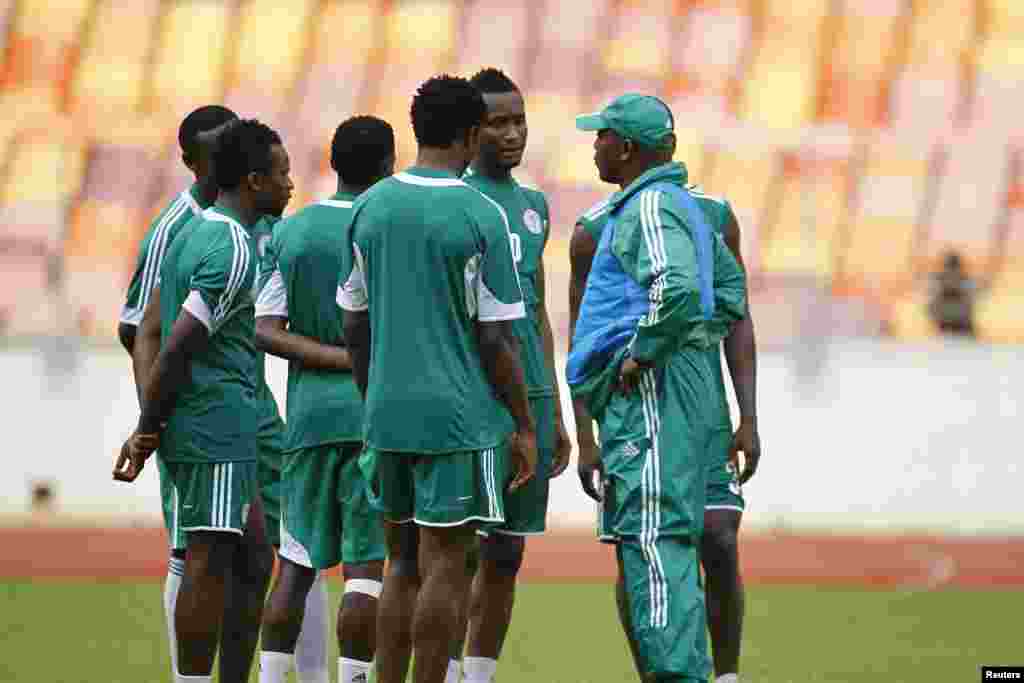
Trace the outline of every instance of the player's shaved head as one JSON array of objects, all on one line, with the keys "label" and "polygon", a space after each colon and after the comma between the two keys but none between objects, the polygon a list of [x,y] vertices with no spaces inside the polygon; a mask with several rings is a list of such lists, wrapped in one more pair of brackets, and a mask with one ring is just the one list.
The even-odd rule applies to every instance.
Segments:
[{"label": "player's shaved head", "polygon": [[344,121],[337,129],[332,140],[331,153],[331,166],[337,173],[344,184],[355,187],[367,187],[383,177],[390,175],[393,171],[395,159],[395,141],[393,129],[388,122],[373,116],[357,116]]},{"label": "player's shaved head", "polygon": [[483,94],[496,94],[516,92],[520,92],[518,86],[501,70],[493,67],[489,67],[479,71],[470,79],[470,83],[475,87]]},{"label": "player's shaved head", "polygon": [[416,140],[422,147],[448,148],[457,142],[466,142],[472,129],[479,127],[486,113],[486,106],[480,92],[466,79],[445,74],[428,79],[418,89],[411,106],[411,117]]},{"label": "player's shaved head", "polygon": [[178,133],[178,141],[184,157],[186,164],[194,162],[199,154],[200,134],[217,128],[231,121],[237,120],[238,116],[228,108],[218,105],[208,105],[199,108],[187,115],[180,125]]}]

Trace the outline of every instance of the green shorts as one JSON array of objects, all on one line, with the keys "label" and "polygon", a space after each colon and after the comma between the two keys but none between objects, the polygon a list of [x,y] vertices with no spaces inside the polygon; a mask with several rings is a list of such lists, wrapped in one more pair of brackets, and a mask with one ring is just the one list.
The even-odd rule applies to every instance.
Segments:
[{"label": "green shorts", "polygon": [[504,490],[510,479],[507,444],[498,447],[479,451],[467,451],[444,454],[415,454],[384,451],[367,448],[360,458],[360,466],[370,486],[370,504],[392,523],[414,523],[425,526],[456,526],[472,523],[504,523]]},{"label": "green shorts", "polygon": [[280,546],[281,510],[281,475],[284,444],[284,424],[279,420],[275,423],[269,423],[262,426],[258,436],[258,461],[257,476],[264,512],[266,531],[268,542],[275,547]]},{"label": "green shorts", "polygon": [[250,507],[258,492],[256,461],[209,463],[163,462],[172,486],[172,538],[191,531],[210,531],[242,534],[245,529]]},{"label": "green shorts", "polygon": [[733,510],[741,512],[746,508],[736,469],[729,460],[729,455],[733,437],[732,429],[715,429],[711,436],[708,464],[707,481],[707,492],[705,506],[706,510],[722,509]]},{"label": "green shorts", "polygon": [[555,442],[555,396],[542,396],[530,399],[531,412],[535,422],[538,454],[536,476],[514,492],[505,492],[504,497],[505,523],[484,525],[478,532],[482,537],[493,533],[520,536],[537,535],[546,531],[546,519],[549,497],[550,481],[549,477],[553,461]]},{"label": "green shorts", "polygon": [[283,510],[280,555],[299,565],[316,569],[326,569],[342,563],[349,565],[385,560],[385,543],[380,515],[370,507],[366,483],[358,465],[361,443],[343,443],[326,445],[285,453],[282,472],[282,490]]},{"label": "green shorts", "polygon": [[171,551],[184,551],[186,547],[185,536],[177,522],[177,513],[174,483],[167,465],[163,459],[157,453],[156,458],[158,467],[160,491],[164,522],[168,535],[169,547]]},{"label": "green shorts", "polygon": [[639,664],[645,674],[664,679],[706,682],[711,672],[707,644],[704,593],[700,580],[697,545],[682,537],[653,537],[624,539],[617,547],[617,556],[627,598],[633,639],[637,645]]}]

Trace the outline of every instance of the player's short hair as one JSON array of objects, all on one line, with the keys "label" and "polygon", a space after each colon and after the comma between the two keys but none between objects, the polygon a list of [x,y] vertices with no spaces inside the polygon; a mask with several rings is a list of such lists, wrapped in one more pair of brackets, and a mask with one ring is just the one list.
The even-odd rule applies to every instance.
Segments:
[{"label": "player's short hair", "polygon": [[220,190],[232,190],[238,187],[247,175],[254,172],[269,173],[272,165],[271,146],[282,144],[278,133],[265,124],[255,119],[243,119],[229,123],[218,136],[217,143],[213,158],[217,185]]},{"label": "player's short hair", "polygon": [[208,105],[196,109],[186,116],[180,125],[178,132],[178,140],[180,148],[186,157],[193,158],[198,154],[198,137],[200,133],[214,129],[230,121],[237,120],[238,116],[231,110],[219,105]]},{"label": "player's short hair", "polygon": [[421,146],[443,148],[449,147],[472,128],[481,124],[486,114],[486,106],[480,93],[468,80],[443,74],[429,79],[419,87],[412,101],[411,117],[416,140]]},{"label": "player's short hair", "polygon": [[368,185],[378,178],[381,172],[382,162],[395,153],[395,138],[391,125],[382,119],[372,116],[354,116],[338,126],[333,137],[331,147],[331,165],[344,183],[359,186]]},{"label": "player's short hair", "polygon": [[489,67],[479,71],[470,79],[470,83],[479,90],[482,94],[500,94],[514,92],[520,92],[518,87],[504,72],[497,68]]}]

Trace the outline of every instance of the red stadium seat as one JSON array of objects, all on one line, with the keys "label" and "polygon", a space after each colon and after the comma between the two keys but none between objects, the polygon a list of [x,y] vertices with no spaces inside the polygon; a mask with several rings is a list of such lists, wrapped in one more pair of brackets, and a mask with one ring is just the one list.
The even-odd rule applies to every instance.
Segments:
[{"label": "red stadium seat", "polygon": [[844,0],[842,11],[837,22],[837,33],[833,49],[824,55],[821,99],[819,115],[825,122],[844,121],[857,128],[868,128],[876,125],[885,119],[888,109],[886,94],[894,63],[893,56],[900,42],[901,30],[910,11],[906,0],[877,0],[868,4],[854,0]]},{"label": "red stadium seat", "polygon": [[677,96],[697,94],[714,97],[723,102],[731,102],[738,89],[738,80],[741,76],[751,44],[752,22],[746,2],[736,1],[700,3],[686,15],[686,27],[681,47],[673,50],[675,82],[672,89]]},{"label": "red stadium seat", "polygon": [[28,86],[44,86],[53,89],[60,99],[64,98],[75,65],[81,32],[89,15],[93,0],[22,0],[18,6],[8,42],[3,74],[0,83],[5,88],[22,88]]},{"label": "red stadium seat", "polygon": [[622,82],[625,89],[646,90],[643,86],[633,88],[628,86],[631,82],[646,83],[659,86],[655,92],[660,92],[660,85],[670,72],[672,47],[674,39],[680,32],[681,22],[675,13],[673,0],[655,0],[648,2],[637,0],[624,0],[619,3],[616,11],[610,22],[609,38],[601,45],[601,58],[606,71],[606,79],[612,83]]}]

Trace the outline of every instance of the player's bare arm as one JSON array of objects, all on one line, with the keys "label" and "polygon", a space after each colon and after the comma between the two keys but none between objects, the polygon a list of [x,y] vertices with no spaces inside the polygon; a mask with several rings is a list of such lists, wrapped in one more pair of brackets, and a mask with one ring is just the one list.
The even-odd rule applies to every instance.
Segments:
[{"label": "player's bare arm", "polygon": [[142,411],[137,428],[121,450],[114,474],[115,478],[124,481],[133,481],[141,472],[146,460],[159,447],[159,435],[165,422],[171,413],[178,394],[187,381],[191,358],[202,351],[209,342],[209,334],[205,324],[186,310],[182,310],[174,324],[166,344],[159,354],[143,394]]},{"label": "player's bare arm", "polygon": [[370,355],[371,331],[369,313],[366,311],[356,312],[346,310],[344,314],[343,331],[346,345],[351,359],[353,375],[360,393],[365,400],[368,383],[368,375]]},{"label": "player's bare arm", "polygon": [[[737,323],[724,341],[725,355],[740,411],[740,423],[735,433],[730,457],[736,466],[740,451],[744,456],[742,469],[739,476],[741,484],[747,482],[756,472],[761,454],[761,448],[757,420],[756,389],[757,361],[754,327],[748,305],[747,315]],[[745,269],[740,246],[740,228],[732,215],[724,230],[724,240],[741,267]]]},{"label": "player's bare arm", "polygon": [[[576,424],[578,455],[578,474],[585,493],[595,500],[600,501],[601,496],[596,479],[600,477],[600,452],[594,436],[593,421],[582,399],[573,399],[574,416]],[[597,249],[597,243],[581,224],[576,224],[570,243],[570,263],[571,267],[569,291],[570,321],[569,338],[571,343],[592,262]]]},{"label": "player's bare arm", "polygon": [[517,464],[516,474],[510,486],[510,490],[515,490],[527,482],[535,475],[537,459],[535,425],[530,411],[527,390],[518,352],[509,339],[513,335],[510,324],[505,321],[477,322],[477,333],[482,364],[488,379],[498,397],[507,408],[515,421],[517,431],[512,446],[512,454]]},{"label": "player's bare arm", "polygon": [[137,394],[141,406],[149,376],[159,353],[161,332],[160,325],[160,287],[155,287],[144,311],[143,317],[133,335],[133,348],[132,352],[133,370]]},{"label": "player's bare arm", "polygon": [[539,310],[538,314],[541,325],[541,333],[546,363],[552,375],[552,385],[554,389],[555,401],[555,449],[549,478],[554,478],[562,474],[567,468],[571,452],[571,442],[565,426],[560,394],[560,390],[555,361],[555,347],[553,334],[548,311],[546,307],[546,285],[543,252],[538,265],[537,280],[537,289]]},{"label": "player's bare arm", "polygon": [[346,348],[323,343],[312,338],[297,334],[288,330],[288,319],[280,316],[261,316],[256,319],[256,346],[260,350],[286,360],[299,362],[306,368],[332,371],[347,372],[352,370],[351,356]]}]

